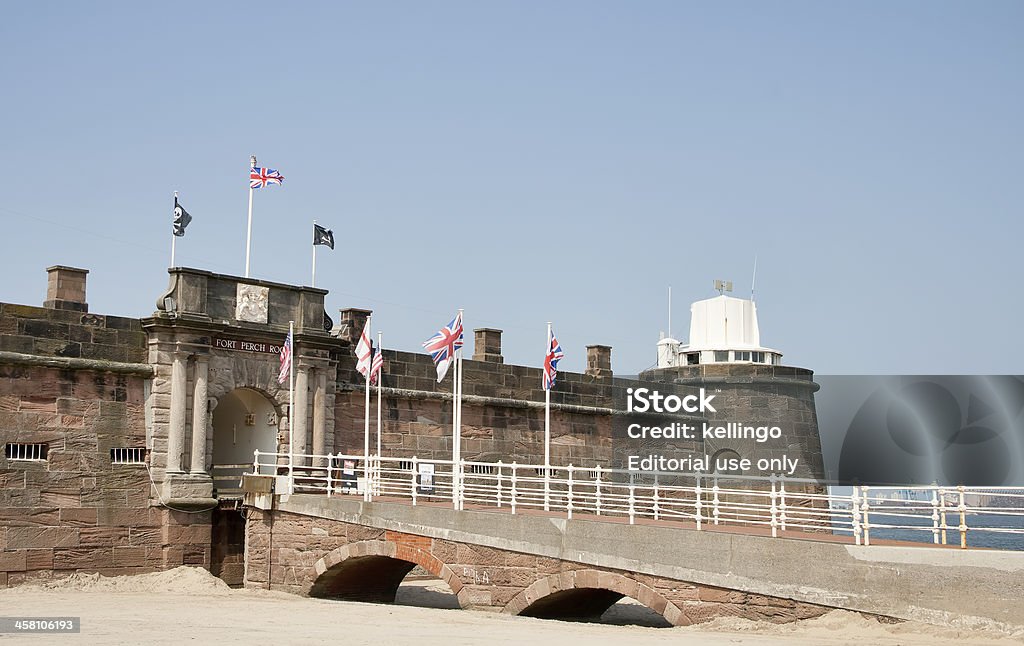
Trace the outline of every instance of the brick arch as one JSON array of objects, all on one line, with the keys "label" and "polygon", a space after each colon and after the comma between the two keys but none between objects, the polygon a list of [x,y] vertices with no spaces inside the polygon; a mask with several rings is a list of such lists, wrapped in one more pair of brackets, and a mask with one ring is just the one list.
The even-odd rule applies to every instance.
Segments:
[{"label": "brick arch", "polygon": [[333,572],[337,572],[347,562],[368,557],[379,557],[418,565],[445,582],[458,599],[460,606],[464,608],[468,605],[464,600],[462,580],[455,574],[453,570],[428,551],[415,546],[383,540],[365,540],[340,547],[329,552],[316,562],[313,567],[317,576],[303,589],[302,594],[309,596],[323,580]]},{"label": "brick arch", "polygon": [[683,613],[680,608],[652,588],[636,580],[620,574],[589,569],[584,569],[554,574],[536,581],[510,600],[501,611],[506,614],[519,615],[536,602],[555,594],[576,590],[608,591],[617,595],[629,597],[637,601],[663,616],[673,626],[690,625],[690,621]]}]

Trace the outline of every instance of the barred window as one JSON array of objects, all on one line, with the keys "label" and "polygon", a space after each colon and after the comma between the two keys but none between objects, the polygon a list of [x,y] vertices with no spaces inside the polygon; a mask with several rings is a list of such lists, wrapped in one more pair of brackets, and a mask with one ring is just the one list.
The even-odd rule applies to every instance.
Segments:
[{"label": "barred window", "polygon": [[400,460],[398,463],[398,469],[402,470],[413,471],[413,462],[410,460]]},{"label": "barred window", "polygon": [[7,443],[5,446],[5,456],[8,460],[23,461],[43,461],[47,460],[48,450],[48,444],[44,443]]},{"label": "barred window", "polygon": [[483,464],[469,464],[469,473],[471,474],[482,475],[486,474],[487,475],[495,473],[495,468],[493,465]]},{"label": "barred window", "polygon": [[140,465],[145,464],[145,456],[146,448],[122,447],[110,449],[111,464],[134,465]]}]

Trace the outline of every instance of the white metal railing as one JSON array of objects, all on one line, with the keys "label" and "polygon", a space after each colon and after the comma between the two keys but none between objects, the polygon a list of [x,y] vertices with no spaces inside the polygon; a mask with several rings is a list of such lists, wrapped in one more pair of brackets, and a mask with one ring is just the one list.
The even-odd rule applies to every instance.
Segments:
[{"label": "white metal railing", "polygon": [[288,454],[255,452],[252,473],[279,477],[278,493],[315,493],[327,495],[360,495],[364,499],[407,500],[414,504],[446,504],[456,508],[496,508],[513,514],[526,510],[548,511],[567,516],[582,515],[623,518],[632,524],[639,520],[689,522],[699,530],[729,525],[759,527],[775,538],[783,532],[846,535],[858,545],[870,545],[880,531],[886,538],[968,546],[968,535],[1020,535],[1017,548],[1024,548],[1024,487],[862,486],[844,487],[847,495],[815,479],[671,472],[640,472],[600,467],[550,466],[523,463],[432,460],[347,454],[297,455],[290,466]]}]

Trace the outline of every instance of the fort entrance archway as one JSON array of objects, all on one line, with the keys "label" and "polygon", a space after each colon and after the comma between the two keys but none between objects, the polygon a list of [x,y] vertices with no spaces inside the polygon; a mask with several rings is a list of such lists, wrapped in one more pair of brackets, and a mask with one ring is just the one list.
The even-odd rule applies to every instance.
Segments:
[{"label": "fort entrance archway", "polygon": [[215,495],[221,504],[214,512],[212,520],[211,571],[231,585],[241,585],[244,573],[245,526],[244,516],[232,501],[240,496],[240,482],[243,473],[250,470],[255,449],[264,452],[276,452],[278,448],[278,412],[273,402],[257,390],[250,388],[236,388],[217,398],[212,417],[212,475]]},{"label": "fort entrance archway", "polygon": [[278,452],[278,413],[273,402],[257,390],[249,388],[237,388],[219,397],[213,413],[213,465],[212,470],[216,495],[221,498],[239,491],[241,474],[250,470],[255,450],[267,453]]}]

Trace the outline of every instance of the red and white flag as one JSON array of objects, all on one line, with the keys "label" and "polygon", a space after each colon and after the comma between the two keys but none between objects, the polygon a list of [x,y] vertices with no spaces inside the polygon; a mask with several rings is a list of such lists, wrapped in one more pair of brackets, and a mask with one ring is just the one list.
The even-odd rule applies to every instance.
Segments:
[{"label": "red and white flag", "polygon": [[370,320],[368,319],[355,349],[355,354],[357,358],[356,370],[366,378],[368,377],[371,366],[372,354],[372,345],[369,338]]},{"label": "red and white flag", "polygon": [[280,367],[278,381],[282,384],[289,379],[292,362],[292,354],[293,336],[290,330],[281,351],[280,356]]},{"label": "red and white flag", "polygon": [[370,372],[370,383],[375,385],[379,382],[383,364],[382,349],[378,347],[374,349]]}]

